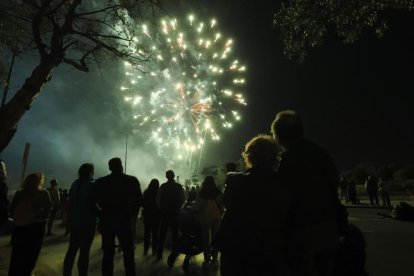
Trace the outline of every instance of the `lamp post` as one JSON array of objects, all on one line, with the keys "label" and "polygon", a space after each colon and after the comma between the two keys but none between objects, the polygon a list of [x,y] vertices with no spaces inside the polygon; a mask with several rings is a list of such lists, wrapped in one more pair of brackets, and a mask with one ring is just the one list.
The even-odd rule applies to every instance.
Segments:
[{"label": "lamp post", "polygon": [[124,163],[125,165],[124,172],[126,175],[127,169],[127,163],[128,147],[128,135],[129,137],[128,133],[126,136],[125,149],[125,155]]}]

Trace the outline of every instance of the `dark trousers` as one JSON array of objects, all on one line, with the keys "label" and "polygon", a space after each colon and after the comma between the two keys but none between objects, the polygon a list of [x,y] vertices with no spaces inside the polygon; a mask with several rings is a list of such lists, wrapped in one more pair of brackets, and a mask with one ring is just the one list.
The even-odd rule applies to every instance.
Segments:
[{"label": "dark trousers", "polygon": [[31,276],[32,271],[35,267],[41,249],[45,231],[45,222],[39,222],[24,226],[15,226],[12,236],[12,241],[11,239],[12,247],[11,258],[9,266],[9,276]]},{"label": "dark trousers", "polygon": [[144,221],[144,253],[148,252],[151,243],[151,245],[153,255],[157,250],[158,244],[158,240],[160,225],[160,219],[159,214],[155,213],[144,213],[143,217]]},{"label": "dark trousers", "polygon": [[70,233],[70,237],[69,246],[64,260],[63,275],[66,276],[70,276],[72,273],[72,268],[74,264],[77,252],[79,251],[78,264],[78,275],[83,276],[88,275],[89,255],[90,250],[95,234],[95,227],[88,227],[90,228],[78,229],[72,229]]},{"label": "dark trousers", "polygon": [[382,192],[381,192],[383,204],[386,207],[392,207],[391,204],[389,193],[390,192],[386,192],[384,191]]},{"label": "dark trousers", "polygon": [[113,262],[115,251],[115,237],[117,237],[123,252],[123,256],[125,272],[125,276],[135,276],[134,248],[134,244],[132,231],[131,220],[123,220],[125,221],[110,222],[112,223],[102,222],[100,228],[102,236],[102,247],[103,251],[102,270],[102,276],[112,276],[114,268]]},{"label": "dark trousers", "polygon": [[170,226],[172,233],[172,246],[173,250],[176,246],[179,238],[179,226],[176,218],[177,214],[175,213],[165,213],[161,215],[160,230],[159,241],[157,255],[158,258],[162,258],[164,249],[164,245],[168,229]]},{"label": "dark trousers", "polygon": [[375,204],[378,205],[379,205],[379,201],[378,198],[377,193],[371,193],[367,194],[369,195],[371,205],[374,205],[374,201],[375,199]]},{"label": "dark trousers", "polygon": [[53,207],[50,212],[50,215],[49,220],[47,226],[47,233],[49,233],[50,235],[54,221],[56,218],[60,208],[59,206],[53,206]]}]

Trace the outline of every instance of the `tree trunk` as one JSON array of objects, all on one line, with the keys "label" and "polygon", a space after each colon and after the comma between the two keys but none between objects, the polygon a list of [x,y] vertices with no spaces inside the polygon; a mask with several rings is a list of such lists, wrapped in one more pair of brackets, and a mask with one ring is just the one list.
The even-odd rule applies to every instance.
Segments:
[{"label": "tree trunk", "polygon": [[17,129],[17,125],[20,120],[28,109],[30,109],[32,103],[40,92],[43,86],[48,80],[52,71],[56,64],[53,58],[49,56],[42,60],[38,66],[33,71],[30,77],[26,79],[23,85],[6,105],[0,109],[0,153],[5,149],[13,137]]}]

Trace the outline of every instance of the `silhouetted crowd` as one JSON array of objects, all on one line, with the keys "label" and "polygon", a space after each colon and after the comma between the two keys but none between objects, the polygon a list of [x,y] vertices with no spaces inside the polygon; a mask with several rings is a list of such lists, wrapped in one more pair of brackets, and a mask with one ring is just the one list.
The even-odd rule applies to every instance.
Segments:
[{"label": "silhouetted crowd", "polygon": [[[110,174],[94,180],[94,164],[86,163],[81,165],[78,172],[78,179],[74,181],[68,192],[59,192],[57,180],[52,180],[50,190],[43,189],[44,177],[43,173],[34,173],[27,176],[9,205],[7,201],[7,186],[3,178],[1,182],[0,215],[3,224],[9,213],[14,223],[11,243],[12,247],[9,271],[9,276],[22,276],[31,275],[41,250],[44,235],[53,235],[53,220],[59,216],[66,222],[69,244],[63,264],[63,276],[71,275],[74,263],[78,254],[77,266],[79,275],[88,275],[89,254],[97,229],[102,237],[102,276],[113,275],[116,246],[122,251],[125,275],[136,275],[135,264],[136,224],[141,207],[144,225],[144,255],[152,254],[157,260],[163,260],[167,231],[171,231],[171,250],[166,262],[171,268],[179,254],[185,254],[183,268],[187,271],[190,257],[202,253],[205,258],[201,268],[206,271],[220,270],[222,276],[264,275],[321,276],[337,275],[352,276],[367,275],[364,268],[365,258],[365,247],[363,235],[356,227],[348,224],[346,209],[340,202],[343,197],[353,202],[357,202],[355,185],[340,181],[333,160],[326,151],[305,137],[301,119],[296,112],[287,110],[278,113],[271,126],[271,135],[258,135],[248,141],[242,154],[246,170],[238,173],[234,164],[228,164],[224,190],[220,190],[212,175],[205,177],[200,187],[185,188],[177,181],[173,169],[165,172],[166,181],[162,185],[158,179],[153,179],[142,194],[138,178],[125,174],[121,158],[113,158],[108,162]],[[368,178],[367,185],[372,204],[378,204],[376,193],[371,191],[372,181]],[[338,186],[342,192],[338,198]]]}]

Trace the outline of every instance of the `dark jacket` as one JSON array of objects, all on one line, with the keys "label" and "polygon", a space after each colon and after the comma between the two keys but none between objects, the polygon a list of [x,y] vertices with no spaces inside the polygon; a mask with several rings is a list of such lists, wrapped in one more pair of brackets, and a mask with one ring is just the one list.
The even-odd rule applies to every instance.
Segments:
[{"label": "dark jacket", "polygon": [[224,202],[226,210],[224,217],[217,236],[217,247],[224,253],[228,255],[233,255],[239,259],[244,259],[248,260],[254,256],[256,259],[269,260],[272,262],[278,261],[282,262],[286,255],[286,241],[288,222],[288,212],[290,204],[288,189],[281,181],[280,177],[271,169],[253,168],[244,172],[234,173],[229,173],[226,180],[224,194]]},{"label": "dark jacket", "polygon": [[170,180],[161,185],[157,194],[157,204],[162,214],[163,213],[177,213],[183,205],[185,200],[185,196],[184,191],[180,184],[176,183],[174,180]]},{"label": "dark jacket", "polygon": [[290,146],[288,150],[283,153],[279,169],[279,173],[284,183],[289,186],[294,202],[291,213],[292,225],[295,226],[310,225],[333,221],[337,220],[339,215],[338,210],[340,204],[337,196],[338,180],[338,175],[333,161],[327,152],[312,142],[306,139],[301,140]]},{"label": "dark jacket", "polygon": [[73,230],[76,229],[87,229],[95,227],[97,222],[95,210],[90,207],[88,201],[94,188],[95,184],[95,180],[92,178],[87,178],[89,179],[76,180],[72,185],[69,192],[69,204],[68,221],[69,229]]},{"label": "dark jacket", "polygon": [[157,190],[148,190],[148,189],[144,191],[143,196],[143,215],[147,215],[149,216],[156,215],[159,213],[159,209],[156,202],[157,192]]},{"label": "dark jacket", "polygon": [[115,223],[128,220],[137,215],[142,202],[142,195],[139,182],[137,178],[123,173],[114,173],[98,179],[91,195],[92,204],[98,204],[100,211],[100,219],[102,223]]}]

